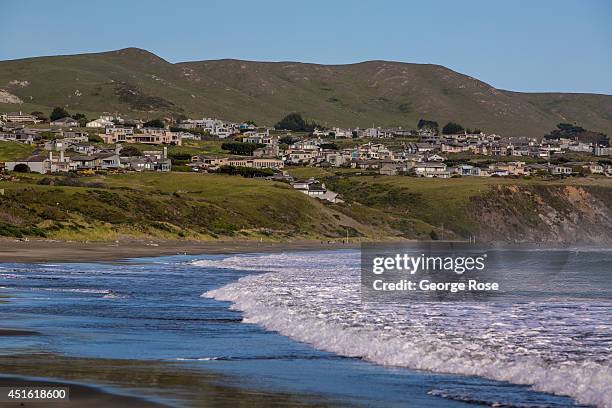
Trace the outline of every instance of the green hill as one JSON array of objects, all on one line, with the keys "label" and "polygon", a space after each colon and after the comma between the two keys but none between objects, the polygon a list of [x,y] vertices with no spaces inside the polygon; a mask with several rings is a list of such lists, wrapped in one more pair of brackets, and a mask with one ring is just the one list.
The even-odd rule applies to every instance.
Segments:
[{"label": "green hill", "polygon": [[337,172],[318,168],[292,168],[291,172],[301,176],[314,175],[343,196],[345,203],[331,204],[304,195],[284,183],[214,174],[170,173],[133,173],[76,178],[33,174],[13,174],[16,179],[0,181],[0,237],[41,237],[64,240],[93,240],[110,241],[127,238],[214,240],[340,240],[349,235],[353,240],[418,239],[467,239],[473,235],[481,242],[543,242],[557,244],[585,244],[610,245],[612,234],[612,180],[601,177],[547,181],[539,179],[499,179],[479,177],[452,179],[422,179],[399,176],[387,177],[360,175],[351,170]]},{"label": "green hill", "polygon": [[499,90],[481,81],[437,65],[376,61],[344,65],[322,65],[291,62],[256,62],[233,60],[170,63],[144,50],[130,48],[106,53],[32,58],[0,62],[0,102],[16,101],[15,96],[24,103],[0,103],[0,110],[48,111],[54,106],[64,106],[70,111],[93,114],[118,112],[133,117],[150,118],[164,114],[183,114],[196,117],[211,116],[233,120],[253,119],[262,124],[271,125],[288,112],[298,111],[308,118],[330,126],[400,126],[413,129],[420,117],[440,122],[455,121],[467,127],[508,135],[542,136],[560,122],[574,122],[587,129],[612,134],[612,96],[591,94],[535,93],[522,93]]}]

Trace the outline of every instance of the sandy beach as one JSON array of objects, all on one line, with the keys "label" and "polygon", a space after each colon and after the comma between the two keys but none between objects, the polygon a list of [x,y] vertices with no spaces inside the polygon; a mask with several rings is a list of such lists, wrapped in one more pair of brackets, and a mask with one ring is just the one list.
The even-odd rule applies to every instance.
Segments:
[{"label": "sandy beach", "polygon": [[55,381],[43,380],[36,380],[14,377],[2,377],[0,380],[0,387],[13,387],[17,389],[23,389],[23,387],[69,387],[69,401],[45,401],[44,403],[37,401],[27,402],[19,401],[2,403],[2,407],[18,407],[43,406],[52,408],[57,407],[79,407],[86,406],[92,408],[114,407],[119,408],[135,407],[136,408],[149,408],[162,407],[166,405],[156,403],[133,397],[114,394],[94,387],[78,384]]},{"label": "sandy beach", "polygon": [[[50,386],[70,388],[70,401],[45,402],[44,407],[129,407],[142,408],[180,405],[186,401],[192,406],[222,407],[237,406],[261,407],[276,406],[300,407],[323,406],[319,397],[251,390],[238,385],[234,379],[169,363],[151,361],[73,358],[44,353],[0,356],[0,387],[45,387]],[[178,254],[272,252],[288,250],[308,250],[346,248],[350,245],[304,241],[286,243],[238,242],[140,241],[114,242],[68,242],[41,240],[20,241],[7,239],[0,239],[0,262],[110,262],[129,258]],[[38,331],[0,326],[0,337],[33,337],[41,335]],[[42,406],[40,402],[23,402],[1,403],[0,405],[10,407]]]},{"label": "sandy beach", "polygon": [[358,247],[358,243],[345,244],[341,242],[300,241],[282,242],[233,241],[214,241],[210,242],[194,241],[154,241],[146,240],[138,241],[134,240],[114,242],[81,242],[38,240],[30,240],[26,241],[10,239],[0,239],[0,262],[63,262],[112,261],[140,257],[182,254],[205,254],[268,252],[351,248]]},{"label": "sandy beach", "polygon": [[[222,375],[201,370],[194,370],[174,364],[152,361],[73,358],[48,354],[36,354],[32,355],[0,356],[0,387],[20,386],[39,387],[69,387],[70,402],[45,403],[44,407],[79,407],[86,406],[91,408],[112,407],[120,408],[127,407],[143,408],[182,405],[187,401],[189,406],[216,407],[230,407],[245,406],[259,408],[274,406],[293,407],[306,407],[325,406],[321,399],[316,396],[266,392],[235,386],[235,381]],[[2,404],[2,406],[15,407],[43,406],[39,403],[31,403]],[[120,387],[120,391],[116,391],[115,387]],[[133,395],[147,396],[140,398]],[[85,384],[97,384],[93,386]]]}]

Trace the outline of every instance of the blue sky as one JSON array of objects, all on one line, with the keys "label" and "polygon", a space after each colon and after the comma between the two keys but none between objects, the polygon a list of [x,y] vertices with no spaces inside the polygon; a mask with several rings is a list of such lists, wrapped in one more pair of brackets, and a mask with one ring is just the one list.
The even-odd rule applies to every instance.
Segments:
[{"label": "blue sky", "polygon": [[39,1],[22,0],[7,2],[1,6],[2,20],[0,27],[0,60],[35,56],[105,51],[133,46],[146,49],[172,62],[224,58],[271,61],[298,61],[331,64],[349,63],[376,59],[439,64],[482,80],[499,88],[520,91],[550,91],[612,93],[612,0],[556,1],[544,0],[486,1],[468,0],[446,1],[379,1],[313,0],[297,2],[283,1],[205,1],[185,0],[163,1]]}]

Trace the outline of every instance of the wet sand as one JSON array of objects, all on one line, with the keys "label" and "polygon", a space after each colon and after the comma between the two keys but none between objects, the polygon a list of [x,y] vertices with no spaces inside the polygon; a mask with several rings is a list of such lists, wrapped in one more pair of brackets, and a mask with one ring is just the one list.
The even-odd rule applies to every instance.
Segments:
[{"label": "wet sand", "polygon": [[[220,375],[190,364],[156,361],[71,358],[42,352],[34,354],[0,356],[0,387],[15,386],[41,387],[46,386],[70,386],[70,401],[48,402],[32,402],[0,403],[0,406],[15,407],[41,406],[50,407],[153,407],[170,406],[219,407],[300,407],[327,406],[331,403],[316,395],[297,395],[281,392],[253,390],[240,384],[239,379]],[[289,250],[307,250],[353,248],[359,244],[323,243],[317,241],[277,242],[236,241],[232,242],[154,241],[98,242],[70,242],[43,240],[20,241],[11,239],[0,239],[0,262],[96,262],[115,261],[138,257],[184,254],[214,254],[229,253],[274,252]],[[0,336],[35,336],[40,334],[30,330],[0,327]],[[334,407],[343,405],[334,400]]]},{"label": "wet sand", "polygon": [[0,336],[32,336],[40,334],[34,331],[18,329],[2,328],[0,328]]},{"label": "wet sand", "polygon": [[63,262],[114,261],[131,258],[183,254],[212,254],[266,252],[276,252],[294,250],[311,250],[352,248],[359,247],[358,243],[346,244],[339,242],[299,241],[283,242],[233,241],[215,241],[211,242],[193,241],[138,241],[134,240],[115,242],[75,242],[40,240],[19,241],[12,239],[0,239],[0,262]]},{"label": "wet sand", "polygon": [[41,407],[41,406],[53,408],[58,407],[78,407],[101,408],[111,407],[118,408],[126,408],[130,407],[141,408],[153,408],[166,406],[134,397],[120,395],[109,393],[97,388],[78,384],[73,384],[44,380],[34,380],[10,377],[0,377],[0,387],[9,387],[19,389],[23,389],[23,387],[69,387],[69,400],[62,400],[28,401],[4,402],[0,403],[1,407]]},{"label": "wet sand", "polygon": [[[59,402],[55,404],[26,403],[25,405],[0,403],[0,406],[90,407],[137,407],[185,406],[196,407],[314,407],[329,406],[332,401],[326,401],[317,396],[259,391],[242,387],[236,378],[225,376],[198,368],[191,364],[180,364],[155,361],[98,359],[64,357],[51,354],[0,356],[0,371],[3,375],[0,379],[0,387],[15,385],[30,386],[70,386],[70,402]],[[27,377],[44,377],[45,379],[31,379]],[[334,401],[333,406],[343,406]],[[91,386],[83,384],[96,384]]]}]

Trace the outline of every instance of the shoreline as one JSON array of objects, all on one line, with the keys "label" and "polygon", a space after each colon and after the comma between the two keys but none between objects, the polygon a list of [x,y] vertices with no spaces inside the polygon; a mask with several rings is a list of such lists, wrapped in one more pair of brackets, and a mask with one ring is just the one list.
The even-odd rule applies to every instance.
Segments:
[{"label": "shoreline", "polygon": [[[243,405],[247,400],[249,405],[255,408],[265,408],[271,406],[280,406],[296,408],[316,407],[333,405],[343,406],[317,394],[297,393],[269,390],[260,390],[241,386],[236,378],[204,369],[192,367],[186,364],[169,363],[155,360],[121,360],[115,359],[71,357],[45,353],[41,354],[21,354],[0,356],[0,387],[69,387],[69,402],[45,403],[45,407],[87,406],[92,408],[115,407],[156,408],[178,406],[199,406],[232,407]],[[38,404],[25,401],[11,403],[0,403],[1,406],[34,406]]]},{"label": "shoreline", "polygon": [[[8,387],[17,389],[43,387],[56,387],[69,388],[69,400],[59,400],[53,401],[51,400],[43,402],[45,407],[64,407],[68,405],[86,406],[92,408],[100,408],[112,406],[118,408],[126,408],[130,407],[141,408],[156,408],[169,407],[169,405],[154,402],[140,397],[117,394],[94,385],[39,378],[32,378],[16,376],[10,376],[0,375],[0,387]],[[42,401],[28,401],[18,400],[14,402],[3,402],[1,406],[12,407],[20,407],[34,405]]]},{"label": "shoreline", "polygon": [[[256,241],[252,240],[218,241],[138,240],[130,239],[123,241],[67,241],[36,239],[28,240],[19,240],[7,238],[0,238],[0,263],[24,263],[59,262],[64,263],[121,261],[135,258],[177,255],[221,254],[256,253],[350,249],[359,249],[363,242],[395,245],[437,243],[447,242],[468,243],[464,241],[401,241],[387,240],[373,242],[354,240],[347,243],[340,241],[301,240],[280,242],[276,241]],[[559,243],[499,243],[492,242],[475,244],[484,248],[513,249],[521,249],[528,248],[541,250],[568,249],[608,248],[608,245],[595,245]]]},{"label": "shoreline", "polygon": [[23,241],[11,239],[0,239],[0,262],[8,263],[55,262],[71,263],[78,262],[99,262],[118,261],[136,258],[174,255],[221,254],[267,252],[297,251],[304,250],[349,249],[359,248],[360,243],[352,243],[309,241],[269,242],[249,241],[172,241],[132,240],[109,242],[84,242],[68,241],[34,240]]}]

